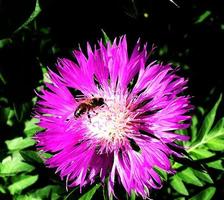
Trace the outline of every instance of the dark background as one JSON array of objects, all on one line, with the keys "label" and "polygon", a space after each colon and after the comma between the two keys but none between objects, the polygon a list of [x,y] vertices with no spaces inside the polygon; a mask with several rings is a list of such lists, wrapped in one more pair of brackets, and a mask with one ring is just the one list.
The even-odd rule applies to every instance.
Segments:
[{"label": "dark background", "polygon": [[[189,86],[188,93],[193,96],[192,101],[195,106],[211,107],[214,103],[220,93],[224,91],[223,71],[224,45],[224,0],[175,0],[179,8],[168,0],[112,0],[106,1],[100,0],[96,1],[84,0],[78,1],[40,0],[40,6],[42,10],[38,17],[28,25],[17,31],[16,31],[29,17],[35,7],[35,1],[27,0],[0,0],[0,107],[4,108],[7,107],[14,108],[17,113],[17,120],[12,127],[8,127],[2,120],[0,123],[2,130],[7,133],[2,136],[0,143],[4,146],[4,140],[12,138],[20,131],[24,129],[24,123],[20,123],[31,117],[32,107],[31,99],[35,96],[34,89],[41,85],[42,75],[42,66],[47,66],[53,69],[58,57],[71,57],[71,51],[81,45],[84,50],[87,40],[93,45],[103,36],[101,29],[103,29],[111,39],[126,34],[130,49],[133,47],[139,37],[144,42],[148,42],[149,48],[153,43],[158,47],[152,56],[151,61],[156,59],[165,63],[171,62],[176,66],[180,66],[180,74],[189,79]],[[200,16],[207,12],[211,13],[208,17],[200,21]],[[7,41],[5,44],[1,41]]]},{"label": "dark background", "polygon": [[[222,70],[223,66],[224,28],[224,2],[221,0],[200,1],[192,0],[175,0],[180,7],[178,8],[168,0],[137,0],[133,1],[129,0],[121,1],[117,0],[109,1],[97,0],[99,1],[60,1],[56,0],[40,1],[42,11],[35,21],[27,29],[23,29],[16,33],[12,33],[29,17],[35,6],[35,1],[25,0],[18,1],[10,0],[0,0],[0,38],[11,38],[13,42],[0,50],[0,69],[2,74],[7,82],[7,86],[3,89],[7,96],[12,101],[27,101],[33,94],[33,88],[36,87],[41,75],[40,66],[40,62],[44,65],[53,67],[57,57],[71,55],[71,50],[80,44],[85,48],[86,40],[93,44],[102,37],[101,28],[112,38],[126,34],[130,45],[133,46],[137,39],[141,37],[143,42],[148,42],[149,46],[154,43],[158,47],[153,58],[165,62],[174,62],[181,66],[186,66],[184,76],[190,79],[189,84],[190,92],[194,97],[195,104],[202,104],[206,102],[206,98],[211,92],[220,93],[223,89],[223,77]],[[202,14],[207,11],[212,12],[202,23],[195,23]],[[143,17],[146,12],[148,17]]]}]

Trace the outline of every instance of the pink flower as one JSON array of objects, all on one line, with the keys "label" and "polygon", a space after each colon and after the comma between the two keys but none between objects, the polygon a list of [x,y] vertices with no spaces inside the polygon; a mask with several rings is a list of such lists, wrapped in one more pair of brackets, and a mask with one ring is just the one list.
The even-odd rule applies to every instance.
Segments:
[{"label": "pink flower", "polygon": [[81,50],[73,52],[77,62],[66,59],[60,59],[57,64],[58,74],[49,70],[50,83],[46,83],[46,89],[42,89],[36,109],[39,125],[46,130],[35,135],[39,149],[52,154],[52,157],[46,160],[46,165],[52,168],[56,168],[62,178],[67,177],[68,187],[83,186],[94,183],[96,177],[99,176],[101,181],[107,183],[109,195],[116,195],[114,191],[115,179],[123,186],[128,193],[134,192],[144,198],[149,197],[149,191],[153,188],[158,189],[162,187],[162,182],[155,170],[155,166],[169,173],[173,173],[169,159],[170,154],[181,155],[172,148],[177,140],[188,140],[187,136],[176,134],[175,130],[188,128],[190,117],[187,112],[191,109],[188,96],[183,96],[182,92],[186,87],[187,80],[176,75],[170,65],[157,64],[154,62],[148,65],[146,64],[148,57],[146,45],[141,51],[139,41],[130,56],[128,55],[126,37],[124,36],[119,41],[115,40],[112,45],[108,42],[106,46],[99,42],[99,48],[92,49],[87,43],[87,57]]}]

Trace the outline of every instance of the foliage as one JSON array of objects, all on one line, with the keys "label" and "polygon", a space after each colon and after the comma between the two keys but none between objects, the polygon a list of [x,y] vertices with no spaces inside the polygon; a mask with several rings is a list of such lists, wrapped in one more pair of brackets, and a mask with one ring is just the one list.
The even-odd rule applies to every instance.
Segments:
[{"label": "foliage", "polygon": [[[187,153],[189,158],[186,158],[182,164],[176,162],[173,165],[177,172],[174,176],[171,177],[171,187],[177,192],[178,192],[177,196],[185,200],[185,196],[189,196],[191,200],[192,199],[212,199],[215,193],[216,189],[216,185],[219,181],[223,175],[224,167],[222,162],[223,156],[224,146],[222,145],[224,141],[224,128],[223,117],[214,124],[215,119],[218,107],[222,99],[222,94],[219,98],[212,109],[205,115],[201,126],[198,128],[199,121],[196,116],[194,116],[192,126],[186,131],[188,135],[191,135],[191,140],[185,143]],[[197,194],[195,194],[197,190],[201,191]],[[203,188],[200,190],[199,188]]]},{"label": "foliage", "polygon": [[[93,14],[86,29],[72,41],[65,23],[60,24],[59,20],[55,20],[62,31],[55,34],[55,28],[43,20],[49,8],[42,0],[35,0],[30,10],[21,21],[6,27],[1,26],[0,39],[0,141],[0,199],[26,200],[61,199],[77,199],[81,200],[100,199],[108,200],[107,189],[103,184],[99,183],[85,187],[80,194],[80,188],[66,189],[66,180],[61,180],[52,170],[45,167],[42,153],[37,152],[33,136],[42,129],[37,126],[38,121],[32,118],[32,108],[36,101],[34,89],[38,92],[43,82],[47,82],[46,70],[47,66],[53,66],[56,58],[62,56],[71,51],[75,44],[81,41],[80,35],[91,36],[92,23],[95,19]],[[155,12],[151,9],[156,7],[155,3],[146,2],[142,9],[140,1],[131,1],[130,5],[119,5],[126,17],[129,16],[126,24],[130,23],[132,27],[122,27],[121,30],[126,30],[115,34],[125,33],[129,30],[136,29],[132,22],[138,23],[139,28],[135,36],[151,37],[149,41],[156,42],[160,47],[156,50],[160,58],[166,62],[172,61],[177,66],[183,66],[183,70],[194,84],[191,90],[195,97],[195,108],[193,112],[192,125],[187,129],[178,133],[191,136],[191,140],[182,144],[186,147],[184,158],[171,158],[172,166],[176,171],[175,175],[164,173],[161,169],[156,169],[164,181],[164,187],[159,191],[151,191],[151,197],[156,200],[176,199],[183,200],[187,199],[196,200],[224,199],[223,195],[220,191],[224,178],[224,123],[222,94],[210,110],[208,104],[213,103],[213,99],[220,90],[218,87],[222,76],[216,67],[217,63],[210,67],[207,74],[204,66],[212,53],[209,49],[213,49],[213,37],[209,31],[207,39],[198,44],[203,47],[195,46],[200,39],[204,30],[217,32],[223,34],[224,22],[218,11],[213,7],[209,8],[205,6],[200,7],[196,2],[189,6],[192,10],[183,10],[182,7],[186,5],[179,1],[167,1],[167,11],[159,6]],[[104,41],[110,41],[108,36],[116,33],[110,33],[111,23],[107,26],[100,25],[97,37],[101,38],[103,34]],[[137,200],[140,199],[132,192],[130,196],[121,192],[124,199]],[[169,13],[175,11],[174,22],[167,25],[167,16],[171,21]],[[216,89],[204,85],[209,76],[213,85]],[[199,57],[201,67],[196,69],[195,65],[199,63],[189,62]],[[182,18],[181,25],[177,20],[182,11],[188,18]],[[115,13],[119,16],[112,21],[119,22],[121,16],[111,8],[111,14]],[[185,46],[174,46],[174,38],[178,39],[176,43],[183,43]],[[62,36],[63,40],[58,39],[60,33],[69,37],[68,41]],[[221,56],[217,50],[215,55],[210,60]],[[194,38],[199,35],[190,46],[189,39]],[[69,12],[65,8],[61,18]],[[23,12],[17,9],[17,16]],[[157,17],[163,12],[162,19]],[[202,45],[211,45],[206,49]],[[95,14],[100,12],[85,11]],[[193,12],[192,18],[187,14]],[[178,3],[178,7],[170,2]],[[80,28],[78,20],[76,26]],[[102,11],[105,15],[108,11]],[[58,11],[56,16],[61,15]],[[74,26],[69,23],[69,27]],[[211,90],[210,95],[207,90]],[[198,98],[199,94],[203,97]],[[142,24],[146,26],[141,28]],[[194,31],[190,30],[192,26]]]},{"label": "foliage", "polygon": [[[203,120],[194,115],[192,126],[184,132],[187,132],[185,134],[191,135],[191,140],[185,143],[187,156],[176,162],[174,158],[173,166],[177,174],[168,176],[158,169],[158,171],[163,179],[167,182],[162,191],[167,192],[175,198],[178,199],[188,199],[195,200],[204,199],[208,200],[213,198],[216,193],[216,185],[220,182],[223,177],[224,168],[223,163],[223,156],[224,146],[222,145],[224,141],[224,118],[217,120],[215,119],[218,108],[222,100],[222,94],[219,98],[211,110],[203,116]],[[4,141],[8,152],[3,157],[0,166],[0,170],[1,184],[0,191],[4,196],[13,195],[13,199],[45,199],[49,198],[54,199],[60,199],[60,195],[64,195],[66,199],[71,199],[78,194],[80,200],[87,200],[92,199],[96,195],[103,195],[101,191],[102,187],[100,183],[94,185],[89,189],[85,189],[85,193],[79,194],[76,189],[66,192],[62,184],[49,174],[50,181],[44,185],[41,181],[41,171],[46,171],[43,165],[43,161],[40,154],[38,154],[34,147],[34,141],[32,137],[35,132],[40,131],[39,127],[35,125],[36,121],[33,119],[24,123],[25,125],[23,132],[24,137],[17,137]],[[136,198],[133,192],[129,199],[135,200]],[[152,195],[157,196],[156,192],[153,192]],[[5,119],[6,124],[9,119]],[[203,121],[201,125],[198,122]],[[12,118],[9,114],[8,118]],[[107,195],[103,196],[107,199]]]}]

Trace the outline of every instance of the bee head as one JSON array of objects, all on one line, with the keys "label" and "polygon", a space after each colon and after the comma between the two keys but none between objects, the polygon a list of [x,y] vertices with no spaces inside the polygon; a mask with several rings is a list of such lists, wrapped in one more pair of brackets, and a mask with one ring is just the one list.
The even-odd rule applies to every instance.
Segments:
[{"label": "bee head", "polygon": [[104,104],[104,99],[103,98],[99,98],[98,100],[99,104]]},{"label": "bee head", "polygon": [[98,105],[103,105],[104,104],[104,100],[101,96],[100,98],[93,98],[92,100],[93,104]]}]

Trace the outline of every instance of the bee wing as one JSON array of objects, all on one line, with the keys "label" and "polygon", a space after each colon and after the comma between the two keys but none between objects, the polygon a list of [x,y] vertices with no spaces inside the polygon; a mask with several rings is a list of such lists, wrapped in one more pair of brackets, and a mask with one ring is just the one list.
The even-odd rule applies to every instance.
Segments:
[{"label": "bee wing", "polygon": [[75,101],[78,102],[82,102],[86,100],[88,98],[82,95],[78,95],[75,97]]},{"label": "bee wing", "polygon": [[84,100],[89,100],[95,98],[92,96],[87,96],[81,95],[77,95],[74,97],[77,101]]}]

